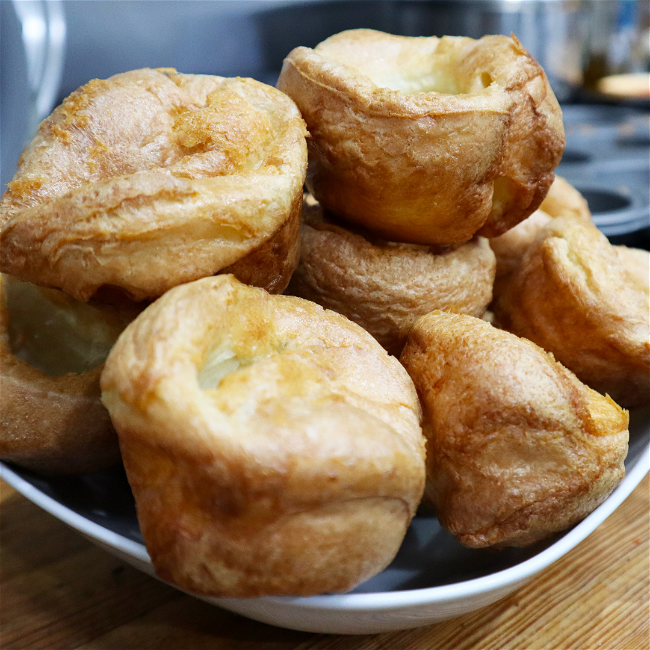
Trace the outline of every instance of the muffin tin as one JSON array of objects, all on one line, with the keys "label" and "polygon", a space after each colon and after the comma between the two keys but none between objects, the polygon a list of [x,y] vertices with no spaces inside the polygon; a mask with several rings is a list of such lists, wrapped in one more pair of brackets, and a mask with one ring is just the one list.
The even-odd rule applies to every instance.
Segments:
[{"label": "muffin tin", "polygon": [[557,173],[564,177],[581,191],[587,200],[597,226],[614,243],[648,249],[650,242],[650,113],[625,106],[591,105],[568,105],[563,107],[567,145]]}]

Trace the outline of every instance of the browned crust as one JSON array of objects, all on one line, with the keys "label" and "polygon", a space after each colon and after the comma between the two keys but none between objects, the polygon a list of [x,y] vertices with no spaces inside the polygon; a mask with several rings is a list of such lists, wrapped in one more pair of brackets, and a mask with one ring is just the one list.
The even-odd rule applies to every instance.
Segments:
[{"label": "browned crust", "polygon": [[[133,300],[151,300],[174,285],[210,275],[239,262],[240,273],[245,272],[243,258],[264,246],[292,216],[302,191],[307,159],[304,123],[292,101],[275,89],[250,79],[231,79],[144,69],[117,75],[105,81],[94,80],[71,95],[43,124],[21,158],[20,166],[0,205],[0,269],[24,280],[59,288],[85,302],[99,292],[102,296],[121,295]],[[264,268],[252,271],[263,286],[283,283],[272,274],[278,271],[277,262],[263,278]],[[295,242],[288,241],[289,227],[280,239],[288,256],[294,255]],[[273,245],[275,259],[282,254],[277,241]],[[257,264],[265,253],[250,258]]]},{"label": "browned crust", "polygon": [[490,245],[496,257],[496,270],[494,288],[494,295],[495,299],[502,293],[510,277],[519,267],[526,251],[530,246],[541,229],[551,220],[551,216],[540,208],[519,224],[505,233],[490,240]]},{"label": "browned crust", "polygon": [[578,190],[562,177],[556,176],[554,181],[539,209],[523,221],[502,235],[491,239],[490,244],[496,256],[496,274],[494,288],[495,299],[502,293],[512,273],[518,269],[525,253],[535,239],[540,230],[553,218],[561,216],[577,218],[592,223],[592,216],[586,200]]},{"label": "browned crust", "polygon": [[275,234],[264,243],[233,264],[221,270],[222,274],[232,274],[240,281],[248,285],[262,288],[271,293],[282,293],[287,287],[292,276],[298,265],[300,254],[300,229],[302,209],[302,193],[295,197],[288,217]]},{"label": "browned crust", "polygon": [[563,216],[568,217],[572,216],[588,222],[592,222],[592,216],[586,199],[575,187],[564,178],[556,175],[555,179],[539,208],[551,217],[556,217]]},{"label": "browned crust", "polygon": [[[231,276],[217,276],[174,288],[145,310],[123,334],[108,358],[101,381],[103,397],[118,430],[126,471],[135,496],[142,533],[158,574],[183,588],[216,596],[248,597],[268,594],[303,595],[346,590],[384,568],[396,553],[421,496],[424,483],[424,443],[418,423],[419,407],[414,389],[402,366],[358,326],[309,302],[290,296],[271,296],[262,290],[244,286]],[[216,388],[199,388],[201,370],[211,356],[224,348],[249,362],[222,378]]]},{"label": "browned crust", "polygon": [[[390,240],[427,244],[457,243],[469,240],[476,233],[491,237],[503,233],[537,209],[550,186],[565,143],[560,109],[543,71],[517,40],[501,36],[489,36],[477,41],[459,37],[414,39],[365,30],[351,30],[327,39],[314,50],[302,47],[294,49],[286,58],[277,86],[293,98],[302,112],[311,136],[308,142],[310,161],[306,184],[323,206],[350,222],[357,223]],[[408,95],[376,84],[354,67],[370,50],[391,69],[396,66],[388,53],[404,48],[417,61],[429,56],[434,44],[443,55],[458,58],[455,73],[466,92],[456,95],[432,92]],[[410,51],[420,48],[424,52],[419,58]]]},{"label": "browned crust", "polygon": [[610,399],[592,391],[535,344],[495,328],[479,319],[435,311],[420,319],[413,328],[401,358],[420,395],[424,412],[423,428],[427,439],[427,494],[434,504],[440,522],[465,545],[472,547],[527,545],[579,522],[605,499],[623,477],[628,440],[628,415]]},{"label": "browned crust", "polygon": [[644,249],[631,248],[624,246],[614,246],[617,254],[631,282],[646,293],[648,293],[650,288],[650,252]]},{"label": "browned crust", "polygon": [[624,406],[629,407],[646,403],[650,400],[650,358],[648,293],[625,270],[615,249],[594,225],[572,218],[558,217],[543,228],[527,251],[519,267],[494,305],[495,315],[500,326],[533,341],[550,352],[585,383],[602,393],[607,393]]},{"label": "browned crust", "polygon": [[478,238],[457,247],[436,248],[383,241],[366,233],[345,228],[324,214],[320,204],[311,204],[304,207],[304,220],[301,231],[301,259],[287,292],[313,301],[346,316],[366,329],[392,354],[399,355],[410,328],[417,318],[434,309],[439,309],[481,317],[491,300],[496,260],[486,239]]},{"label": "browned crust", "polygon": [[83,373],[51,377],[14,356],[10,348],[7,328],[9,315],[7,311],[0,276],[0,391],[2,402],[0,413],[0,458],[40,473],[49,474],[79,474],[104,469],[119,461],[120,456],[117,437],[108,414],[100,399],[99,377],[103,366]]}]

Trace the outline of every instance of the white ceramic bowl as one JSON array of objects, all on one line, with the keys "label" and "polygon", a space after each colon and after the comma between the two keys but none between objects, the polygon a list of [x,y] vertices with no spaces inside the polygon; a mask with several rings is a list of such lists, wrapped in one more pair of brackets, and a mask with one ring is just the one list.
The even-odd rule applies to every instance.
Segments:
[{"label": "white ceramic bowl", "polygon": [[[626,463],[626,477],[608,499],[582,522],[563,534],[528,549],[509,549],[498,552],[465,549],[440,527],[432,513],[422,512],[414,519],[401,549],[394,561],[386,570],[348,594],[319,596],[310,598],[268,597],[248,599],[204,598],[207,602],[262,622],[302,631],[343,634],[376,633],[420,626],[452,618],[485,606],[507,595],[567,553],[592,532],[615,510],[640,482],[650,468],[650,408],[631,413],[630,449]],[[150,575],[155,575],[138,529],[132,496],[122,469],[76,478],[44,478],[0,463],[0,476],[31,501],[72,527],[106,550]]]}]

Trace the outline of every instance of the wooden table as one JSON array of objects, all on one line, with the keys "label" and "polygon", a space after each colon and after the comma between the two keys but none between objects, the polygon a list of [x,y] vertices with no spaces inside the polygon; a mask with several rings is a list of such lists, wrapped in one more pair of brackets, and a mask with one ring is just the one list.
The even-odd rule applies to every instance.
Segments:
[{"label": "wooden table", "polygon": [[375,635],[343,636],[304,633],[276,628],[235,615],[185,595],[141,573],[93,545],[0,480],[0,647],[7,649],[48,648],[139,649],[214,648],[267,650],[438,649],[531,649],[629,650],[650,648],[649,584],[649,486],[647,477],[601,527],[564,558],[504,600],[460,618],[416,629]]}]

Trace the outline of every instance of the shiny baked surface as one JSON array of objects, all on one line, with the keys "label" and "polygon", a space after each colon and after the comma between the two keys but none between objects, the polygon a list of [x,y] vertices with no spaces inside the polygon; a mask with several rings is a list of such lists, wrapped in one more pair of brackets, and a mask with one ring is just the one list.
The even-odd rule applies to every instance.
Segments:
[{"label": "shiny baked surface", "polygon": [[575,217],[591,223],[593,219],[586,200],[582,194],[564,178],[556,175],[554,180],[538,210],[521,222],[500,236],[490,239],[490,245],[496,256],[496,273],[494,291],[495,299],[501,293],[511,274],[518,269],[525,253],[536,237],[540,229],[553,218],[561,216]]},{"label": "shiny baked surface", "polygon": [[120,462],[118,440],[109,416],[100,399],[99,379],[104,361],[115,341],[134,314],[96,309],[57,290],[41,288],[0,274],[0,392],[2,401],[0,435],[0,459],[49,475],[69,475],[96,471]]},{"label": "shiny baked surface", "polygon": [[491,35],[478,40],[463,37],[423,38],[403,37],[362,29],[338,33],[313,48],[298,47],[287,55],[277,86],[295,100],[310,130],[310,163],[306,184],[324,206],[345,219],[372,229],[387,240],[426,244],[458,243],[469,240],[476,233],[495,237],[531,214],[539,205],[553,180],[553,172],[565,147],[561,111],[543,71],[516,39]]},{"label": "shiny baked surface", "polygon": [[321,206],[308,198],[303,209],[303,222],[301,228],[301,259],[286,292],[312,301],[346,316],[366,329],[392,354],[399,355],[409,330],[416,319],[435,308],[482,317],[491,300],[495,269],[495,258],[487,239],[478,237],[458,246],[427,246],[390,242],[374,236],[370,232],[349,228],[325,214]]},{"label": "shiny baked surface", "polygon": [[440,523],[466,545],[478,548],[493,545],[526,545],[564,529],[581,520],[607,498],[624,476],[624,462],[628,449],[628,414],[610,399],[583,385],[575,376],[534,343],[497,329],[480,319],[434,311],[416,321],[400,359],[417,386],[424,410],[423,429],[427,438],[427,496],[432,500]]},{"label": "shiny baked surface", "polygon": [[176,287],[144,311],[122,335],[108,358],[102,377],[102,396],[119,434],[124,463],[137,504],[141,529],[157,573],[182,588],[213,596],[306,595],[347,590],[380,571],[394,558],[421,497],[424,483],[424,442],[419,425],[419,405],[413,384],[397,360],[389,356],[370,335],[346,319],[297,297],[273,296],[223,275]]},{"label": "shiny baked surface", "polygon": [[626,270],[618,251],[593,224],[570,217],[558,217],[549,222],[539,233],[494,305],[494,311],[501,326],[536,343],[550,352],[583,381],[600,392],[609,394],[625,407],[647,403],[650,393],[650,355],[648,293],[641,279]]},{"label": "shiny baked surface", "polygon": [[[155,298],[173,286],[237,265],[235,272],[256,275],[256,283],[278,291],[284,289],[297,260],[297,237],[306,161],[305,126],[294,104],[282,92],[253,80],[179,74],[172,70],[141,69],[119,74],[107,80],[93,80],[69,96],[42,125],[20,160],[19,168],[0,204],[1,241],[0,269],[24,279],[59,288],[84,301],[96,295],[106,298],[117,292],[135,300]],[[263,256],[265,273],[258,271]],[[256,255],[247,266],[243,259]]]}]

